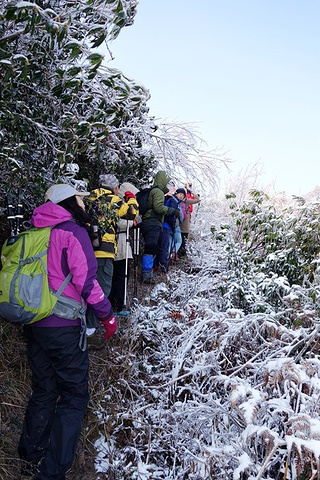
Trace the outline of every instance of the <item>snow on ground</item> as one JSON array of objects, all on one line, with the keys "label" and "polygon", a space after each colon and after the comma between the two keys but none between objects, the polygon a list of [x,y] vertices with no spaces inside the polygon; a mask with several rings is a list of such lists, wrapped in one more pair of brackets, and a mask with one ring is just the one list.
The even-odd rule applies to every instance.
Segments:
[{"label": "snow on ground", "polygon": [[123,320],[118,339],[110,347],[108,363],[115,374],[102,392],[101,410],[95,413],[100,417],[100,435],[95,444],[97,452],[96,464],[97,480],[108,478],[151,480],[168,479],[298,479],[301,472],[309,472],[309,477],[317,469],[320,453],[319,399],[320,395],[320,362],[314,353],[299,355],[299,348],[305,344],[306,332],[303,328],[295,331],[277,322],[271,315],[261,314],[246,315],[240,310],[228,307],[221,293],[221,286],[225,280],[226,264],[222,246],[216,243],[210,231],[211,224],[217,223],[212,205],[203,205],[195,210],[192,239],[189,244],[189,263],[182,263],[171,269],[166,279],[147,289],[143,298],[135,302],[130,320]]}]

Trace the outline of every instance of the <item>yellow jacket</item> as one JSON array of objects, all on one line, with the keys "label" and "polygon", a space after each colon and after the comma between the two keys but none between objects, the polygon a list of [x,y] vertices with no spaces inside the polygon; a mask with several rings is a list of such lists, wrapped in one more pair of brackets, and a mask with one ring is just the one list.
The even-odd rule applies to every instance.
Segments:
[{"label": "yellow jacket", "polygon": [[115,258],[117,251],[116,232],[118,219],[121,218],[128,220],[135,220],[139,214],[138,204],[135,198],[130,198],[127,203],[118,196],[113,194],[111,190],[102,187],[92,191],[88,199],[92,201],[92,208],[89,208],[89,212],[93,211],[98,221],[102,239],[101,244],[95,250],[95,256],[98,258]]}]

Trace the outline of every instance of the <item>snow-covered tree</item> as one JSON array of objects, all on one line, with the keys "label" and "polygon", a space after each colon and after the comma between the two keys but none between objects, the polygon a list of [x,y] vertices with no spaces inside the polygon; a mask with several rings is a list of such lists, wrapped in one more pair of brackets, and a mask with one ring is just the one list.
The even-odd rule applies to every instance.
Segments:
[{"label": "snow-covered tree", "polygon": [[[145,154],[142,147],[141,126],[150,121],[146,104],[150,94],[146,89],[125,77],[122,72],[102,66],[103,56],[93,50],[103,42],[115,39],[123,27],[132,24],[137,4],[134,0],[89,0],[82,2],[62,0],[35,1],[5,1],[0,10],[0,126],[1,194],[21,188],[32,208],[34,198],[41,195],[45,187],[64,173],[64,166],[71,162],[78,162],[85,175],[94,180],[100,169],[107,165],[110,170],[115,163],[118,169],[126,167],[126,175],[129,180],[138,169],[142,179],[153,164],[153,158]],[[134,167],[129,168],[130,161]]]},{"label": "snow-covered tree", "polygon": [[166,168],[176,181],[187,177],[198,178],[200,182],[206,177],[206,182],[214,188],[217,183],[219,165],[226,162],[225,155],[218,151],[206,152],[200,145],[201,141],[189,126],[161,122],[149,117],[147,103],[150,93],[145,88],[124,76],[122,72],[108,67],[103,63],[104,56],[96,50],[104,42],[115,40],[123,27],[132,25],[138,2],[134,0],[87,0],[83,1],[63,0],[5,1],[0,8],[0,170],[2,180],[0,188],[0,213],[3,218],[5,211],[5,194],[9,192],[16,196],[18,190],[23,193],[23,200],[30,210],[42,197],[44,191],[51,182],[66,178],[71,163],[80,166],[79,176],[95,186],[97,177],[104,169],[118,174],[119,178],[144,184],[157,167]]}]

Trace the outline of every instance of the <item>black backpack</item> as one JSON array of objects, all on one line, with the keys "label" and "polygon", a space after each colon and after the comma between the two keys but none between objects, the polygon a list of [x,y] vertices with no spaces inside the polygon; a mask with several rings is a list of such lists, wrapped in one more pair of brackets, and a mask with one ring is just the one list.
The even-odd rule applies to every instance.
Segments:
[{"label": "black backpack", "polygon": [[136,195],[136,199],[139,205],[139,214],[144,216],[149,208],[148,205],[148,200],[150,192],[154,187],[148,187],[139,191]]}]

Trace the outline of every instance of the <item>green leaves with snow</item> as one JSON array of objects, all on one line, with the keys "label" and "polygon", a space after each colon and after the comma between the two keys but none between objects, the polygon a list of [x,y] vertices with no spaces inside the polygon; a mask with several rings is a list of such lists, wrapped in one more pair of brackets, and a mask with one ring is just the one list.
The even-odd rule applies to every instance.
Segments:
[{"label": "green leaves with snow", "polygon": [[[21,1],[14,4],[10,0],[5,0],[0,7],[0,121],[2,141],[7,147],[1,150],[1,171],[2,181],[0,196],[13,185],[18,188],[21,184],[32,198],[35,182],[41,187],[36,189],[40,193],[48,184],[59,179],[60,165],[70,161],[81,164],[84,177],[94,178],[100,173],[91,167],[95,164],[102,168],[106,161],[122,163],[141,156],[141,141],[137,140],[142,134],[141,125],[148,125],[146,102],[150,94],[142,87],[129,80],[120,72],[103,66],[103,54],[91,51],[92,47],[115,38],[123,26],[132,24],[136,9],[136,1],[130,0],[125,2],[102,0],[79,2],[63,0],[56,2],[53,8],[43,8],[43,2],[37,1],[33,2]],[[17,174],[17,165],[23,165],[24,176]],[[4,205],[0,202],[0,214],[4,212]],[[127,144],[133,144],[129,152]]]},{"label": "green leaves with snow", "polygon": [[[216,239],[226,242],[225,250],[230,268],[230,277],[224,293],[232,305],[242,309],[247,313],[268,311],[272,308],[276,308],[279,313],[279,318],[283,319],[284,311],[287,321],[296,321],[300,302],[309,302],[310,312],[314,311],[315,316],[320,314],[320,291],[319,282],[320,260],[320,212],[319,203],[306,203],[297,199],[296,203],[283,209],[278,209],[263,192],[252,191],[248,199],[241,204],[237,204],[235,197],[230,194],[230,223],[226,226],[222,226],[220,231],[215,233]],[[286,304],[291,302],[292,296],[292,310],[285,308]]]}]

